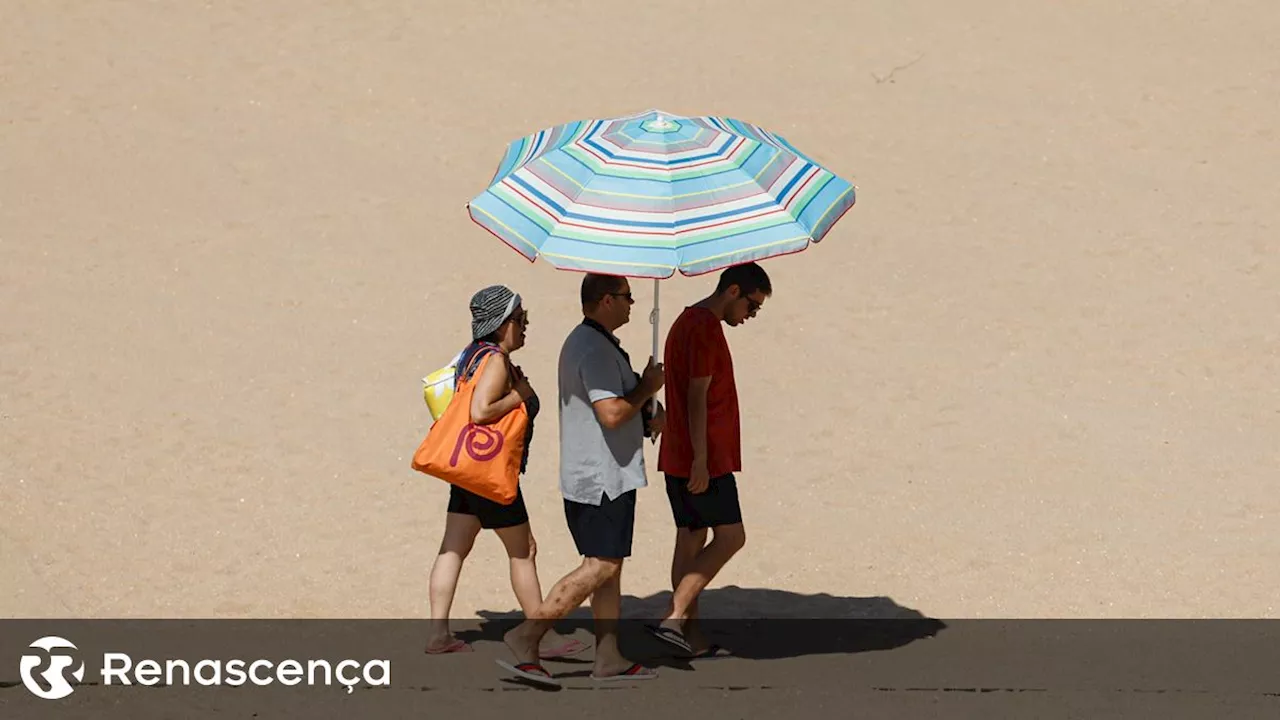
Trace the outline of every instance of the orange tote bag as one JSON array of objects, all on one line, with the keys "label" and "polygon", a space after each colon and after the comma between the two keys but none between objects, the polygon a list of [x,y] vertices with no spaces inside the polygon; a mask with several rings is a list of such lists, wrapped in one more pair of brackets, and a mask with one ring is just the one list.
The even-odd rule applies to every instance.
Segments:
[{"label": "orange tote bag", "polygon": [[484,353],[479,367],[469,380],[460,383],[444,412],[435,422],[413,456],[411,468],[503,505],[510,505],[517,496],[520,468],[529,420],[524,402],[492,424],[480,425],[471,422],[470,409],[476,385],[490,359],[496,357],[498,362],[506,362],[506,356],[500,352]]}]

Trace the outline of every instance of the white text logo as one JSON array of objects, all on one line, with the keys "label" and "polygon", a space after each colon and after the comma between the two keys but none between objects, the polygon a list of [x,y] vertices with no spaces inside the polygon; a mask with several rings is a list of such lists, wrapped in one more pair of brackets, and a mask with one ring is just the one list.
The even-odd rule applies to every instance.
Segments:
[{"label": "white text logo", "polygon": [[346,687],[349,694],[356,684],[390,686],[390,663],[386,660],[373,660],[363,663],[350,659],[332,663],[326,660],[309,660],[305,662],[289,659],[277,663],[264,659],[248,661],[242,659],[220,660],[206,659],[191,663],[185,660],[167,660],[162,663],[148,658],[136,663],[125,653],[109,652],[104,654],[101,673],[104,685],[116,684],[153,686],[162,683],[167,686],[196,684],[204,686],[242,686],[247,682],[261,687],[277,683],[288,686],[298,685],[305,681],[308,686],[337,684]]},{"label": "white text logo", "polygon": [[[104,652],[100,667],[101,685],[186,686],[194,684],[202,686],[284,685],[333,686],[345,687],[349,695],[356,685],[390,686],[391,672],[389,660],[375,659],[363,662],[350,659],[335,661],[320,659],[275,661],[266,659],[201,659],[193,661],[181,659],[142,659],[136,662],[128,653]],[[23,683],[32,693],[43,699],[55,700],[67,697],[75,690],[67,678],[68,672],[78,683],[84,679],[85,667],[71,651],[78,651],[77,646],[61,637],[47,635],[32,643],[29,648],[43,652],[24,654],[19,664]]]}]

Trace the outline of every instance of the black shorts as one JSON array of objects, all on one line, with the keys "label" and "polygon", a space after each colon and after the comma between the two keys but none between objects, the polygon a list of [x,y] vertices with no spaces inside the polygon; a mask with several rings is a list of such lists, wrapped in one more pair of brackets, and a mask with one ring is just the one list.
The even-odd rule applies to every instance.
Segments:
[{"label": "black shorts", "polygon": [[474,516],[478,518],[483,529],[499,529],[517,526],[528,522],[529,518],[521,489],[518,487],[516,499],[509,505],[504,505],[472,493],[455,485],[451,485],[450,495],[447,512]]},{"label": "black shorts", "polygon": [[731,473],[710,479],[707,490],[699,495],[688,491],[688,479],[666,474],[666,489],[676,527],[696,530],[741,523],[742,519],[735,476]]},{"label": "black shorts", "polygon": [[602,492],[601,505],[591,505],[565,500],[565,512],[567,524],[579,553],[584,557],[615,559],[627,558],[631,555],[637,494],[634,489],[611,501]]}]

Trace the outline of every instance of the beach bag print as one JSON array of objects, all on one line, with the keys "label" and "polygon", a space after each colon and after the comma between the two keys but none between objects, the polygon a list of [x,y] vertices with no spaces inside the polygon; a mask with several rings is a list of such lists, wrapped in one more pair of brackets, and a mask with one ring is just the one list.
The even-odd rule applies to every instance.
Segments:
[{"label": "beach bag print", "polygon": [[510,505],[517,496],[520,467],[529,421],[526,406],[522,403],[499,420],[487,425],[477,425],[470,421],[470,407],[476,384],[483,373],[485,364],[495,357],[499,363],[507,360],[501,352],[484,353],[479,367],[469,379],[458,386],[444,411],[431,428],[413,456],[411,468],[503,505]]}]

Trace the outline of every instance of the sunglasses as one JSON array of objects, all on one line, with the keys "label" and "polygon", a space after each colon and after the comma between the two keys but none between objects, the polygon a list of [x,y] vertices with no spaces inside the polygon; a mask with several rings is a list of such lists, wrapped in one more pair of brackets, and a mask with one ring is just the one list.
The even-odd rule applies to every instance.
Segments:
[{"label": "sunglasses", "polygon": [[616,297],[621,297],[626,299],[628,303],[633,304],[635,302],[631,292],[623,293],[610,292],[609,295]]}]

